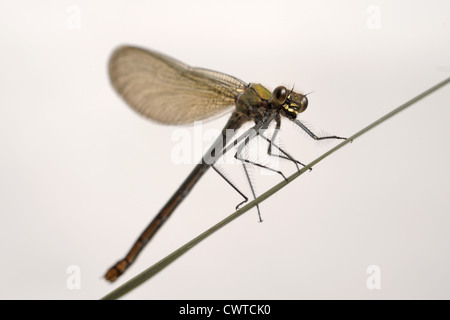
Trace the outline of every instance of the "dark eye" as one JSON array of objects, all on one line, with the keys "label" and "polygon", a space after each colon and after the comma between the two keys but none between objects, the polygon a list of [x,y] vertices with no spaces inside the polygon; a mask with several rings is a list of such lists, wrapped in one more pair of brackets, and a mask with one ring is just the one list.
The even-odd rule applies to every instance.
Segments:
[{"label": "dark eye", "polygon": [[306,110],[306,109],[308,105],[308,100],[306,96],[303,96],[300,101],[300,108],[299,113],[300,113]]},{"label": "dark eye", "polygon": [[281,86],[280,86],[276,88],[275,89],[272,94],[272,98],[274,102],[278,105],[282,105],[286,100],[287,95],[287,91],[285,87]]}]

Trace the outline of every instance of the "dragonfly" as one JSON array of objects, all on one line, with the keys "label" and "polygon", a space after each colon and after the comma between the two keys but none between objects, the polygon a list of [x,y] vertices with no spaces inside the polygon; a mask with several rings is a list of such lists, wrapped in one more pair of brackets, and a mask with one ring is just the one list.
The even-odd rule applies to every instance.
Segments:
[{"label": "dragonfly", "polygon": [[[236,207],[238,208],[249,199],[216,167],[216,160],[232,148],[236,149],[235,158],[242,162],[254,197],[255,193],[246,169],[246,165],[254,165],[276,172],[286,179],[282,172],[246,158],[242,155],[245,147],[254,137],[261,137],[268,142],[268,154],[292,161],[297,165],[304,165],[292,157],[285,151],[275,144],[276,133],[280,130],[282,117],[292,121],[315,140],[334,139],[347,139],[339,136],[318,136],[296,117],[306,110],[308,105],[307,96],[282,86],[278,86],[271,92],[259,83],[248,83],[227,74],[202,68],[192,67],[168,56],[158,52],[133,46],[121,46],[114,51],[109,61],[109,75],[112,86],[128,105],[142,116],[159,123],[169,125],[191,124],[195,121],[205,121],[231,112],[231,116],[215,142],[161,210],[139,236],[125,257],[116,262],[105,274],[104,278],[112,283],[131,266],[142,250],[185,198],[208,169],[212,168],[234,188],[245,199]],[[235,132],[248,122],[255,124],[231,143],[229,143]],[[266,135],[267,129],[274,123],[275,130],[271,138]],[[272,147],[279,149],[278,153],[272,153]]]}]

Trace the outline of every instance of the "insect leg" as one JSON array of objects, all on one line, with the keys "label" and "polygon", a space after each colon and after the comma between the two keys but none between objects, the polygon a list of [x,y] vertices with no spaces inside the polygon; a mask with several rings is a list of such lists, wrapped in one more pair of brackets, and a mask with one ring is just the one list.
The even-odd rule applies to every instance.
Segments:
[{"label": "insect leg", "polygon": [[301,122],[299,120],[295,119],[294,122],[296,124],[303,130],[311,137],[315,140],[335,139],[339,139],[346,140],[347,138],[336,136],[331,136],[319,137],[316,135]]},{"label": "insect leg", "polygon": [[[270,139],[263,134],[259,135],[269,143],[267,153],[271,156],[277,157],[294,162],[297,168],[297,170],[301,170],[298,166],[299,164],[304,167],[306,165],[295,159],[277,145],[275,143],[276,137],[280,129],[281,125],[281,120],[279,114],[276,119],[275,118],[276,124],[275,130],[274,132],[271,139]],[[277,154],[273,154],[272,151],[272,145],[276,147],[283,155]],[[309,169],[312,170],[312,168]]]},{"label": "insect leg", "polygon": [[287,181],[287,179],[284,174],[280,171],[261,164],[244,158],[241,155],[243,149],[249,142],[249,141],[255,137],[264,133],[270,123],[277,115],[274,115],[274,116],[270,118],[270,121],[268,120],[262,123],[262,126],[257,130],[253,130],[247,137],[244,142],[240,144],[235,154],[235,158],[246,163],[252,164],[259,167],[264,168],[268,170],[279,174]]}]

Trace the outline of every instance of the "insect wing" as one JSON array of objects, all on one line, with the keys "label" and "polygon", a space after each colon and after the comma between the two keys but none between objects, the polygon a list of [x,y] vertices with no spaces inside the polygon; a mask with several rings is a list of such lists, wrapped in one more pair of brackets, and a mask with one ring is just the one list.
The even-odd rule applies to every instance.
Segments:
[{"label": "insect wing", "polygon": [[236,96],[246,88],[247,84],[239,79],[222,73],[200,68],[194,68],[167,56],[156,52],[128,46],[122,46],[115,50],[110,59],[109,66],[109,73],[112,84],[115,89],[130,106],[139,113],[155,121],[166,124],[186,124],[194,121],[207,119],[227,113],[234,107]]}]

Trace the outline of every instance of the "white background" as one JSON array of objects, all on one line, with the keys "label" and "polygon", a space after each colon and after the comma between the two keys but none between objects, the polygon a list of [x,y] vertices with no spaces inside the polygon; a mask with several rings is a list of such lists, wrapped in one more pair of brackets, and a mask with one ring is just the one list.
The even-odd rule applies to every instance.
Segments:
[{"label": "white background", "polygon": [[[0,299],[98,299],[234,211],[240,197],[213,172],[208,172],[124,276],[113,286],[101,279],[108,267],[124,255],[141,232],[195,165],[174,165],[170,152],[177,143],[170,138],[175,127],[157,125],[137,115],[115,94],[108,80],[107,63],[113,48],[125,43],[158,50],[189,64],[228,73],[247,82],[258,82],[270,89],[282,84],[310,94],[308,110],[301,116],[316,128],[346,137],[450,75],[450,1],[436,1],[194,1],[3,1],[0,5],[1,44],[0,57]],[[445,87],[334,154],[261,205],[264,222],[259,223],[254,209],[207,239],[125,298],[146,299],[383,299],[450,298],[450,271],[449,136],[448,131],[450,86]],[[335,145],[314,143],[286,120],[282,143],[298,159],[306,163]],[[369,290],[366,285],[368,266],[377,265],[381,270],[381,290]],[[70,290],[66,284],[68,266],[80,266],[81,288]],[[259,194],[281,180],[277,177],[262,175],[255,171],[254,177]],[[380,9],[379,29],[369,29],[374,14],[367,11],[372,5]],[[80,29],[70,29],[73,4],[80,10]],[[222,128],[226,117],[206,123],[203,129]],[[230,171],[235,182],[245,185],[245,178]],[[287,175],[294,171],[291,165],[285,167]]]}]

